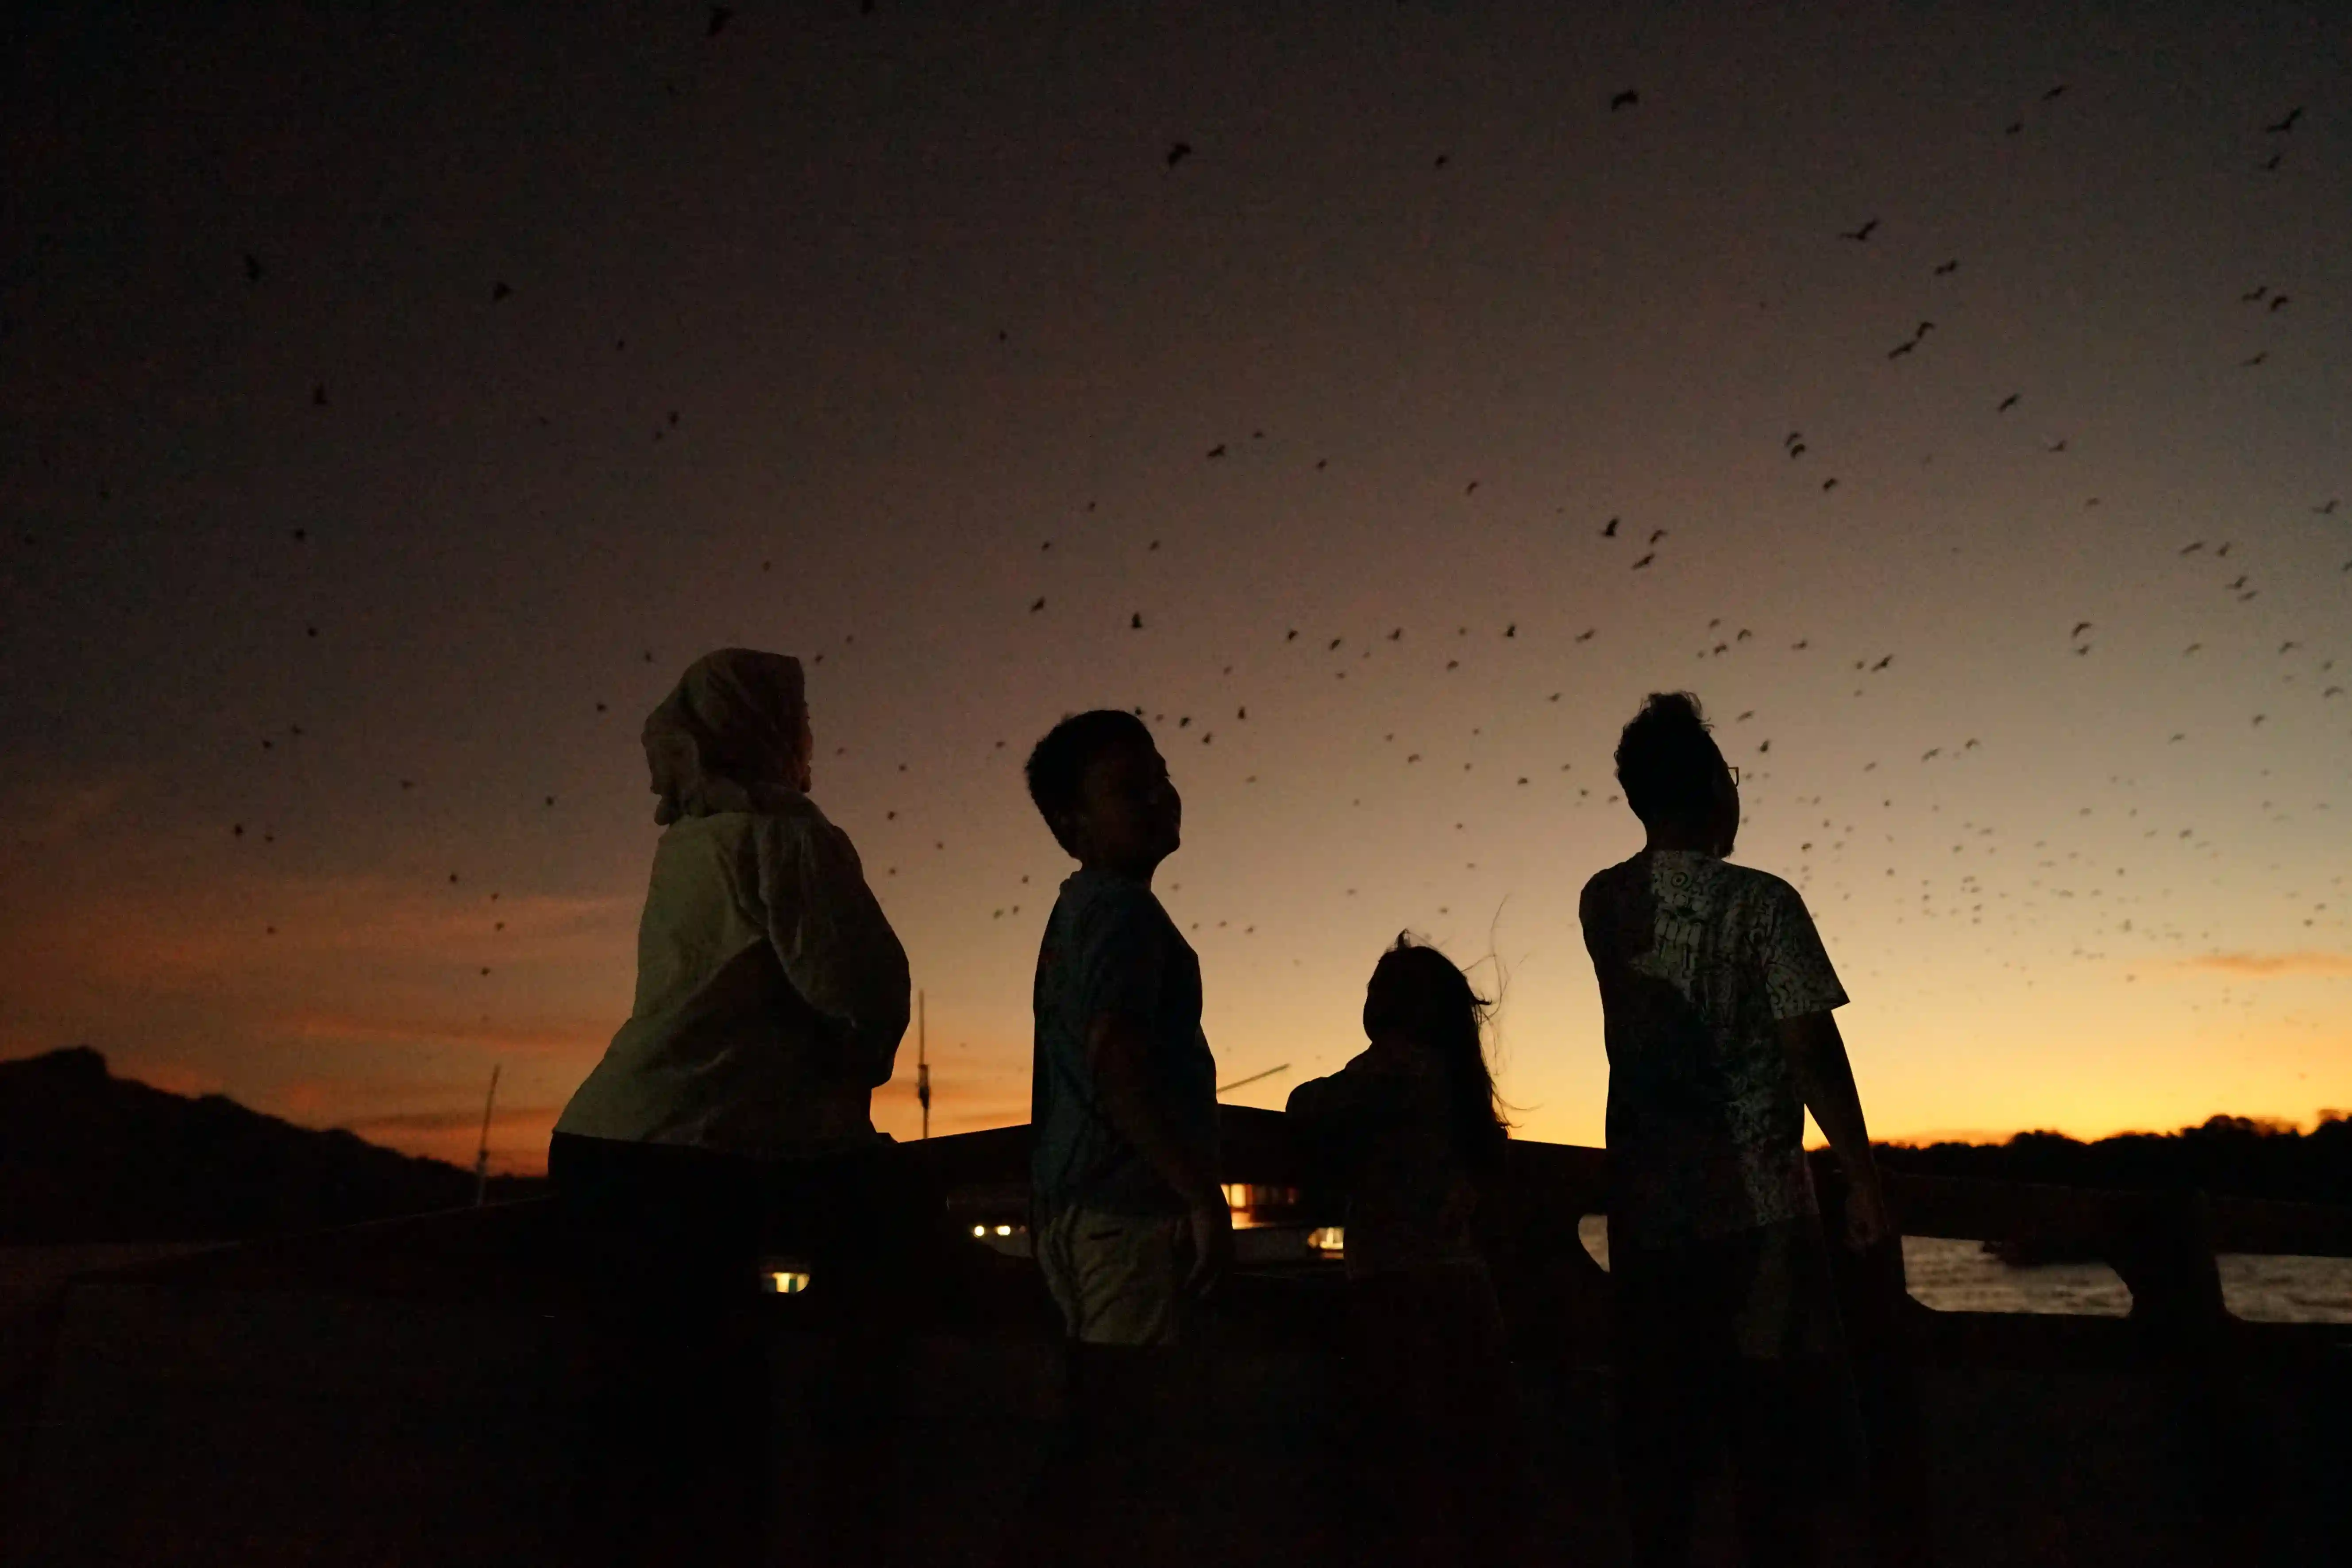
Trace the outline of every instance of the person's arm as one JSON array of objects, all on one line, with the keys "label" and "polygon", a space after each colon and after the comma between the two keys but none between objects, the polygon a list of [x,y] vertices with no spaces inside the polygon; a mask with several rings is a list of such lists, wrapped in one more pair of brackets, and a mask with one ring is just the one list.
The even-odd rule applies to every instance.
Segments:
[{"label": "person's arm", "polygon": [[1859,1250],[1875,1244],[1891,1232],[1891,1223],[1857,1089],[1840,1031],[1832,1014],[1826,1010],[1780,1019],[1777,1029],[1804,1104],[1822,1131],[1847,1179],[1845,1233],[1848,1245]]},{"label": "person's arm", "polygon": [[845,834],[822,819],[762,818],[760,872],[770,936],[787,978],[807,1004],[835,1027],[844,1071],[869,1089],[888,1081],[909,1016],[910,979],[906,953],[864,878],[859,860]]},{"label": "person's arm", "polygon": [[1822,1129],[1848,1181],[1845,1230],[1847,1245],[1861,1250],[1890,1235],[1892,1227],[1851,1065],[1831,1011],[1848,1000],[1801,894],[1785,883],[1777,883],[1769,895],[1765,912],[1765,980],[1780,1037],[1802,1101]]},{"label": "person's arm", "polygon": [[1214,1287],[1230,1266],[1233,1249],[1230,1207],[1202,1150],[1194,1148],[1168,1120],[1155,1099],[1147,1067],[1151,1044],[1148,1029],[1137,1019],[1125,1014],[1104,1012],[1091,1020],[1087,1042],[1089,1063],[1106,1118],[1185,1203],[1193,1245],[1193,1260],[1186,1288],[1202,1293]]},{"label": "person's arm", "polygon": [[1285,1115],[1292,1144],[1301,1163],[1319,1185],[1339,1185],[1350,1163],[1347,1145],[1350,1130],[1345,1071],[1301,1082],[1286,1100]]},{"label": "person's arm", "polygon": [[1327,1109],[1332,1078],[1317,1078],[1299,1084],[1286,1097],[1284,1113],[1286,1130],[1293,1153],[1299,1182],[1307,1196],[1310,1209],[1344,1213],[1345,1194],[1334,1171],[1337,1162],[1329,1146],[1330,1127]]}]

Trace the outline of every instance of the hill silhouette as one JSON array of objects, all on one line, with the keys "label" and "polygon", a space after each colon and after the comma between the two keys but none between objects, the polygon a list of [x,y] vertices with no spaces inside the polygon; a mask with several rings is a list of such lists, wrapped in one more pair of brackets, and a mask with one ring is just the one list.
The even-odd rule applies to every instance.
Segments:
[{"label": "hill silhouette", "polygon": [[[77,1047],[0,1064],[0,1245],[246,1239],[461,1206],[475,1201],[473,1173],[449,1163],[399,1153],[341,1130],[313,1131],[249,1109],[218,1094],[187,1097],[113,1075],[100,1051]],[[523,1196],[543,1189],[543,1182],[494,1176],[490,1197]]]}]

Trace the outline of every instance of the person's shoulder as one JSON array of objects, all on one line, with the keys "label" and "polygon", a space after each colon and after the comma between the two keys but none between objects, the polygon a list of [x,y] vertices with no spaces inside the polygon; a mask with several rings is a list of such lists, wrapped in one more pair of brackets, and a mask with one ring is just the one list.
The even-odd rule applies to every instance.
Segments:
[{"label": "person's shoulder", "polygon": [[1341,1070],[1341,1075],[1362,1082],[1411,1079],[1441,1075],[1443,1068],[1435,1054],[1422,1047],[1370,1046],[1352,1058]]},{"label": "person's shoulder", "polygon": [[856,853],[846,833],[832,822],[818,805],[804,794],[783,785],[766,785],[759,791],[751,812],[722,814],[745,838],[757,840],[768,852],[790,856],[815,851],[834,857],[845,856],[855,861]]},{"label": "person's shoulder", "polygon": [[1285,1115],[1311,1119],[1317,1110],[1327,1102],[1334,1079],[1328,1076],[1308,1079],[1296,1086],[1286,1099]]},{"label": "person's shoulder", "polygon": [[768,784],[761,787],[753,798],[753,816],[761,820],[783,827],[810,831],[834,829],[834,826],[815,801],[800,791],[784,784]]},{"label": "person's shoulder", "polygon": [[1721,863],[1726,878],[1738,896],[1758,909],[1781,912],[1807,913],[1807,907],[1801,892],[1786,879],[1769,871],[1726,861]]},{"label": "person's shoulder", "polygon": [[1630,873],[1641,857],[1637,856],[1602,867],[1591,875],[1584,885],[1588,890],[1622,879]]},{"label": "person's shoulder", "polygon": [[1582,889],[1580,902],[1609,895],[1639,875],[1639,855],[1603,868],[1589,877]]},{"label": "person's shoulder", "polygon": [[1065,880],[1057,905],[1082,925],[1121,925],[1138,922],[1154,926],[1169,924],[1165,910],[1150,888],[1128,879],[1083,868]]},{"label": "person's shoulder", "polygon": [[1289,1112],[1310,1115],[1360,1095],[1370,1079],[1380,1075],[1381,1069],[1375,1059],[1375,1053],[1369,1048],[1357,1054],[1332,1073],[1297,1085],[1286,1102]]},{"label": "person's shoulder", "polygon": [[1327,1081],[1334,1082],[1360,1083],[1371,1078],[1391,1074],[1399,1069],[1387,1055],[1370,1045],[1367,1045],[1340,1067]]},{"label": "person's shoulder", "polygon": [[716,812],[708,814],[682,816],[665,827],[661,841],[662,848],[674,855],[684,855],[698,859],[713,855],[732,856],[746,852],[761,836],[761,817],[748,812]]},{"label": "person's shoulder", "polygon": [[761,784],[747,795],[743,808],[681,816],[668,826],[670,834],[684,830],[724,837],[771,837],[836,830],[815,803],[801,792],[781,784]]},{"label": "person's shoulder", "polygon": [[1760,868],[1725,860],[1719,863],[1722,874],[1730,884],[1741,891],[1770,898],[1799,897],[1794,886],[1779,875]]}]

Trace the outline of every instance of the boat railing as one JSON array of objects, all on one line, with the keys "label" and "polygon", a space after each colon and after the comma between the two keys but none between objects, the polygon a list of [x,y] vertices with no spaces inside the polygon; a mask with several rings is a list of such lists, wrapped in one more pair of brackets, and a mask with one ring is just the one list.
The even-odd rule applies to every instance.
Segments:
[{"label": "boat railing", "polygon": [[[2244,1324],[2228,1310],[2217,1258],[2222,1253],[2352,1258],[2352,1207],[2210,1194],[2199,1190],[2117,1190],[1927,1175],[1888,1170],[1883,1175],[1899,1231],[1907,1236],[1969,1240],[2028,1255],[2099,1259],[2111,1267],[2131,1295],[2129,1342],[2145,1350],[2179,1352],[2241,1330],[2330,1326]],[[1601,1149],[1514,1138],[1505,1157],[1502,1205],[1487,1239],[1500,1271],[1569,1323],[1606,1314],[1606,1274],[1580,1242],[1580,1222],[1608,1212],[1606,1155]],[[2079,1354],[2078,1339],[2116,1326],[2055,1322],[2043,1314],[1933,1312],[1908,1296],[1900,1247],[1889,1246],[1864,1258],[1839,1258],[1840,1292],[1858,1328],[1910,1342],[1931,1339],[1957,1352],[1967,1340],[2032,1361],[2032,1345],[2056,1337],[2060,1355]],[[1021,1215],[1026,1204],[1027,1128],[1016,1127],[934,1139],[917,1148],[949,1192],[951,1208],[999,1216]],[[1226,1105],[1222,1109],[1223,1178],[1232,1185],[1301,1193],[1294,1220],[1303,1226],[1336,1225],[1341,1216],[1319,1204],[1280,1112]],[[1817,1153],[1814,1172],[1827,1223],[1834,1226],[1843,1209],[1843,1182],[1833,1162]]]}]

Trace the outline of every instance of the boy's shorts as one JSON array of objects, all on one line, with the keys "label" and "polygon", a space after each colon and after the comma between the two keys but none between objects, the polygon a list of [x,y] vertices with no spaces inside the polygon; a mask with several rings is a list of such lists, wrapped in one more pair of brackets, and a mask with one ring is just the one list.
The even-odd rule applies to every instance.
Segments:
[{"label": "boy's shorts", "polygon": [[1668,1443],[1692,1448],[1698,1431],[1725,1424],[1726,1407],[1741,1412],[1730,1425],[1780,1431],[1818,1479],[1853,1475],[1866,1461],[1864,1438],[1821,1221],[1807,1215],[1717,1238],[1655,1249],[1612,1244],[1611,1258],[1618,1381],[1624,1398],[1644,1407],[1640,1418],[1682,1431]]},{"label": "boy's shorts", "polygon": [[1150,1347],[1172,1346],[1185,1339],[1191,1304],[1182,1288],[1191,1253],[1189,1223],[1182,1215],[1126,1215],[1083,1208],[1067,1208],[1041,1217],[1034,1233],[1034,1255],[1072,1340],[1091,1344]]},{"label": "boy's shorts", "polygon": [[1843,1355],[1843,1335],[1821,1221],[1810,1214],[1716,1238],[1660,1247],[1643,1247],[1612,1235],[1611,1265],[1621,1359],[1637,1363],[1657,1361],[1776,1361]]}]

